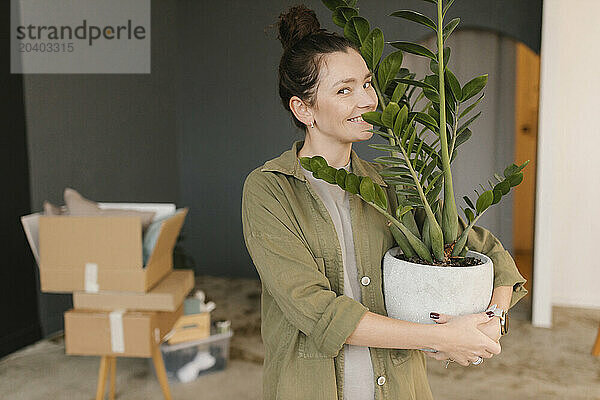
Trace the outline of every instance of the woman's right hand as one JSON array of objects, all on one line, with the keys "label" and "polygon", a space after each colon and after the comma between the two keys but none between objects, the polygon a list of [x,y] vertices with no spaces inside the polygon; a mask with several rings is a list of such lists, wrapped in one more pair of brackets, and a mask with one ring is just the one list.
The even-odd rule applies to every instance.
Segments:
[{"label": "woman's right hand", "polygon": [[438,332],[440,332],[438,341],[433,348],[439,352],[430,354],[431,357],[440,360],[450,359],[464,366],[476,361],[479,357],[486,358],[490,358],[494,355],[500,354],[501,350],[500,344],[492,340],[478,329],[478,325],[486,323],[490,320],[490,316],[484,312],[480,313],[452,317],[441,314],[439,320],[447,322],[436,325]]}]

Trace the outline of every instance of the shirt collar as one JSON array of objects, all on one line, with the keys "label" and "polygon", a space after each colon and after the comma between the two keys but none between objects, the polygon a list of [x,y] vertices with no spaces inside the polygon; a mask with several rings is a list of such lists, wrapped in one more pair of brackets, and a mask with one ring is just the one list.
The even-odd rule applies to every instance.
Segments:
[{"label": "shirt collar", "polygon": [[[279,172],[284,174],[293,176],[302,181],[306,180],[298,160],[297,153],[304,143],[304,140],[299,140],[294,142],[291,149],[284,152],[278,157],[268,161],[262,166],[261,171]],[[387,185],[383,180],[375,168],[368,162],[359,158],[355,151],[351,149],[351,163],[353,172],[359,176],[369,176],[373,181],[381,186],[387,187]]]}]

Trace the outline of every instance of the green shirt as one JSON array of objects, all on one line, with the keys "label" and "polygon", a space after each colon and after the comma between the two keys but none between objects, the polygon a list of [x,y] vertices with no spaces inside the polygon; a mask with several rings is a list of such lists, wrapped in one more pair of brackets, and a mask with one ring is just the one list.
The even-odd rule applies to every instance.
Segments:
[{"label": "green shirt", "polygon": [[[320,199],[307,182],[298,163],[297,154],[304,141],[295,141],[291,149],[251,172],[245,180],[242,198],[242,220],[245,243],[262,282],[261,312],[261,333],[265,349],[263,372],[263,399],[268,400],[325,400],[342,399],[344,374],[343,345],[367,311],[387,316],[383,297],[381,261],[386,251],[396,245],[383,215],[354,195],[349,198],[358,276],[369,276],[370,284],[361,287],[362,304],[343,294],[343,265],[341,248],[331,217]],[[370,348],[375,383],[375,398],[379,400],[432,399],[426,373],[426,358],[420,350]],[[473,227],[467,242],[469,249],[486,254],[494,263],[494,286],[514,286],[511,307],[527,293],[523,286],[526,281],[519,273],[511,256],[490,232],[480,227]],[[383,166],[361,160],[352,149],[351,158],[354,174],[369,177],[387,191],[390,209],[395,203],[395,195],[377,173]]]}]

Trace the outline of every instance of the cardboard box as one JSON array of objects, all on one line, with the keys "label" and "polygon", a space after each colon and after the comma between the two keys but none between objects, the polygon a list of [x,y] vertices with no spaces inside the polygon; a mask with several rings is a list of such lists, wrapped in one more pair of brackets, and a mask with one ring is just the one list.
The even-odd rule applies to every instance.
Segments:
[{"label": "cardboard box", "polygon": [[170,273],[153,288],[147,293],[103,291],[95,293],[77,291],[73,293],[73,307],[76,309],[105,310],[109,311],[119,309],[143,311],[174,311],[182,305],[185,297],[194,286],[194,273],[190,270],[175,270]]},{"label": "cardboard box", "polygon": [[204,313],[185,315],[181,316],[174,325],[171,333],[167,338],[169,345],[202,339],[210,336],[210,312],[202,312]]},{"label": "cardboard box", "polygon": [[154,348],[158,346],[165,335],[170,331],[177,320],[183,314],[183,305],[176,312],[146,312],[100,311],[78,310],[72,309],[64,313],[65,329],[65,344],[66,354],[73,355],[104,355],[134,357],[151,357]]},{"label": "cardboard box", "polygon": [[[187,213],[189,209],[185,208],[179,210],[163,223],[154,249],[145,268],[143,264],[142,245],[142,229],[140,219],[136,217],[118,216],[46,216],[39,213],[21,217],[31,247],[39,266],[41,291],[65,293],[84,290],[93,292],[102,291],[127,291],[145,293],[153,287],[173,269],[173,249]],[[36,220],[39,225],[36,233]]]}]

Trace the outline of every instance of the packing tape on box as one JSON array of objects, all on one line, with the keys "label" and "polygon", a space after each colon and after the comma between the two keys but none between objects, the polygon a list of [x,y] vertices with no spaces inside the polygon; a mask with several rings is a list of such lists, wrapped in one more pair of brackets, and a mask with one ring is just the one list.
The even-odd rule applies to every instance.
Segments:
[{"label": "packing tape on box", "polygon": [[113,353],[121,353],[125,352],[124,345],[123,314],[125,313],[125,309],[119,309],[109,313],[109,318],[111,338],[111,348]]},{"label": "packing tape on box", "polygon": [[99,291],[98,278],[98,265],[95,263],[85,263],[84,284],[84,290],[87,292],[91,292],[95,293]]}]

